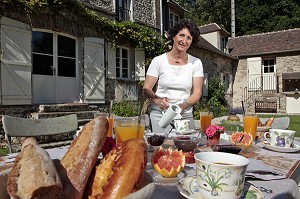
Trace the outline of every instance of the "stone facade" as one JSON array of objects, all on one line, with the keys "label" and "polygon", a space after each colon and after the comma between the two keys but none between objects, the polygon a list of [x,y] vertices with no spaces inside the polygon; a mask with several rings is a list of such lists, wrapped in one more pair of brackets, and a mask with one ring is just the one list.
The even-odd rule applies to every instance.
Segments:
[{"label": "stone facade", "polygon": [[[282,73],[287,73],[296,72],[300,71],[300,54],[296,52],[297,53],[286,53],[273,55],[276,59],[276,75],[278,78],[278,84],[279,92],[273,95],[264,96],[264,94],[258,94],[255,99],[261,100],[265,100],[278,101],[278,109],[279,107],[278,113],[285,113],[286,107],[286,96],[282,90]],[[244,89],[247,85],[247,58],[240,58],[238,62],[238,66],[235,75],[233,87],[233,107],[238,108],[236,107],[241,107],[242,98]],[[254,112],[254,100],[245,103],[245,109],[249,112]]]},{"label": "stone facade", "polygon": [[147,0],[135,0],[134,3],[133,13],[133,17],[134,21],[156,28],[157,28],[157,20],[159,21],[158,14],[157,16],[155,10],[159,10],[159,8],[157,8],[157,1]]}]

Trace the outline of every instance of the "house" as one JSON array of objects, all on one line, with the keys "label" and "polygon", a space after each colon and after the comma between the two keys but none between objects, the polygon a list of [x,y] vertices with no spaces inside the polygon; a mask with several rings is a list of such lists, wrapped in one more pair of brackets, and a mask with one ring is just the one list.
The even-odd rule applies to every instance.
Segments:
[{"label": "house", "polygon": [[270,112],[288,114],[300,113],[300,95],[298,91],[300,86],[300,28],[294,29],[243,36],[234,38],[229,38],[227,46],[230,55],[238,58],[238,63],[233,85],[233,106],[237,107],[241,106],[241,102],[244,102],[246,109],[251,112]]},{"label": "house", "polygon": [[221,51],[226,53],[227,45],[228,38],[230,35],[224,28],[215,23],[211,23],[211,24],[204,25],[199,27],[201,35],[201,37],[202,37],[208,41],[215,47]]},{"label": "house", "polygon": [[[130,21],[145,27],[151,28],[161,34],[183,18],[185,10],[173,0],[157,0],[153,1],[137,0],[100,0],[88,1],[82,0],[80,1],[63,1],[59,4],[48,8],[40,7],[33,12],[28,12],[22,3],[15,6],[4,3],[0,5],[1,16],[0,21],[1,40],[0,105],[29,105],[75,103],[83,103],[100,105],[107,105],[112,95],[117,100],[138,100],[140,93],[139,82],[144,80],[146,71],[145,62],[146,56],[144,48],[139,48],[132,38],[119,40],[114,45],[109,38],[112,34],[108,29],[113,26],[114,21]],[[232,79],[235,69],[237,58],[221,51],[201,37],[197,46],[190,50],[191,54],[201,59],[204,65],[205,81],[203,96],[207,96],[207,87],[209,77],[222,74],[227,84],[227,94],[231,98],[232,91]],[[102,22],[85,17],[87,12],[92,12],[102,17]],[[84,4],[84,10],[79,3]]]}]

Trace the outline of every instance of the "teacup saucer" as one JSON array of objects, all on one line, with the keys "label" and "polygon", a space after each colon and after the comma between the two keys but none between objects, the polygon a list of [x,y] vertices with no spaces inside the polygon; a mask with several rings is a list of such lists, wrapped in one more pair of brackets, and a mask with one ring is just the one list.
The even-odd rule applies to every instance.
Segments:
[{"label": "teacup saucer", "polygon": [[[197,182],[196,177],[187,177],[182,179],[178,182],[177,187],[180,192],[181,195],[188,199],[203,199],[202,195],[199,192],[200,187],[197,184]],[[242,194],[241,199],[248,198],[250,198],[263,199],[264,197],[261,191],[260,191],[252,185],[245,183],[244,189]]]},{"label": "teacup saucer", "polygon": [[174,130],[174,132],[178,135],[189,135],[193,134],[198,133],[196,130],[190,129],[186,129],[188,130],[181,130],[183,131],[178,130]]},{"label": "teacup saucer", "polygon": [[264,143],[266,142],[262,142],[263,146],[268,149],[278,152],[290,153],[299,151],[300,150],[300,146],[295,144],[291,148],[281,147],[270,145],[268,142]]}]

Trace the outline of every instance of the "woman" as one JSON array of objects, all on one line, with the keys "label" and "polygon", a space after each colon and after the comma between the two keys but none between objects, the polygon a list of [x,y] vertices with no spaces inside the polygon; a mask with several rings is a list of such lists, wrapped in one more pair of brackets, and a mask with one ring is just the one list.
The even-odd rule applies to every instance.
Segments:
[{"label": "woman", "polygon": [[[200,33],[198,27],[190,20],[184,19],[169,30],[169,37],[171,40],[172,49],[168,52],[158,56],[153,59],[148,69],[144,86],[144,92],[148,98],[152,100],[150,117],[152,126],[152,131],[156,133],[163,133],[172,127],[163,128],[158,125],[158,123],[163,114],[162,112],[168,108],[170,104],[178,104],[181,110],[182,119],[190,119],[190,130],[195,128],[193,117],[193,105],[198,102],[202,94],[203,76],[203,68],[201,60],[187,53],[187,50],[193,45],[197,44]],[[156,84],[157,84],[156,92],[154,94],[153,89]]]}]

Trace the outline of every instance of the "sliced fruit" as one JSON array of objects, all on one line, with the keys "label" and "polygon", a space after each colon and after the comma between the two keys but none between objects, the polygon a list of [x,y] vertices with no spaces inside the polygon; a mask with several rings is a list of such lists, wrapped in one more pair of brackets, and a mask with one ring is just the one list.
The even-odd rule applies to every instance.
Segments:
[{"label": "sliced fruit", "polygon": [[251,134],[250,134],[246,132],[237,132],[233,133],[230,137],[230,143],[237,146],[243,147],[247,147],[251,146],[253,141],[252,138]]},{"label": "sliced fruit", "polygon": [[174,150],[170,148],[166,150],[161,147],[160,148],[154,151],[152,156],[151,161],[153,167],[158,173],[164,177],[174,177],[178,175],[183,169],[185,165],[185,155],[181,152],[183,151]]}]

